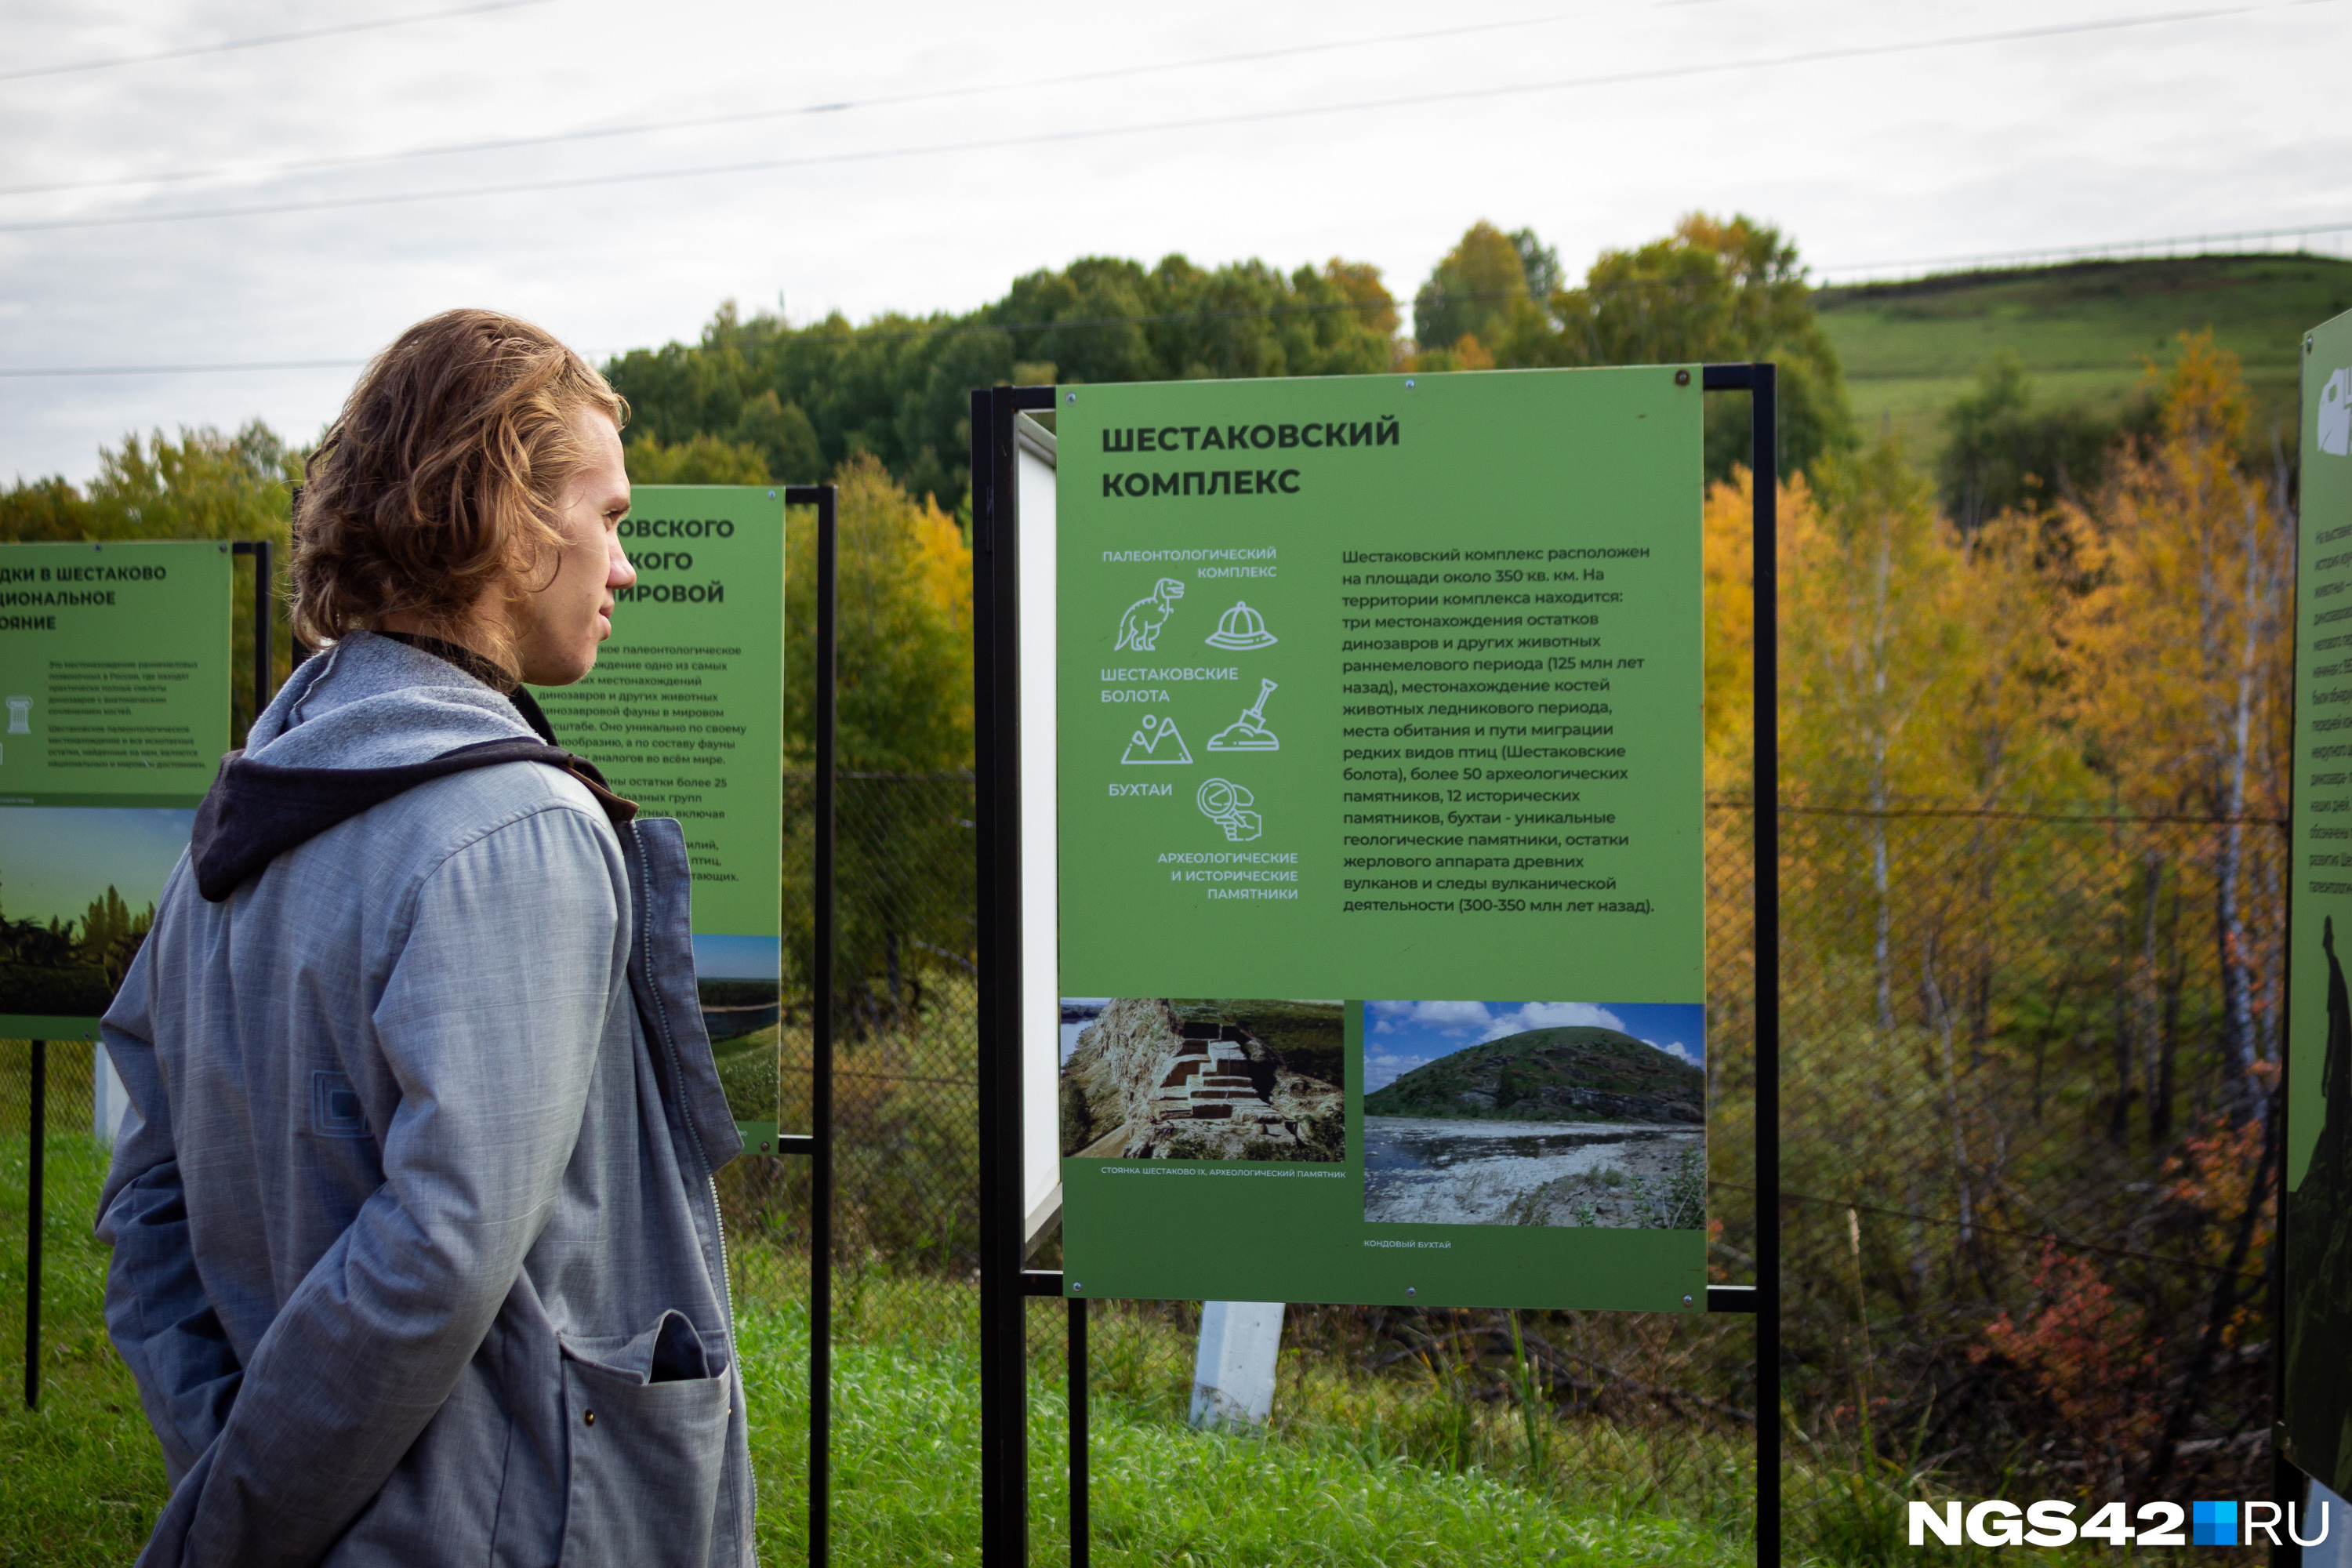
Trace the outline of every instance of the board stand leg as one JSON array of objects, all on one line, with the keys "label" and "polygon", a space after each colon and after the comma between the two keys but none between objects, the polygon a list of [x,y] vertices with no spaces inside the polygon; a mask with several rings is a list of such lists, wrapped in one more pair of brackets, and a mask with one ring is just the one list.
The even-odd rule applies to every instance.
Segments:
[{"label": "board stand leg", "polygon": [[811,1159],[810,1317],[810,1401],[808,1476],[808,1560],[813,1568],[824,1568],[830,1558],[831,1318],[835,1181],[834,1152],[834,967],[836,941],[837,626],[837,490],[828,485],[784,487],[787,506],[810,505],[817,510],[814,650],[814,736],[812,1002],[811,1132],[806,1147]]},{"label": "board stand leg", "polygon": [[1753,922],[1755,991],[1757,1444],[1758,1491],[1756,1529],[1759,1561],[1778,1561],[1781,1533],[1780,1110],[1778,1046],[1780,1033],[1777,509],[1778,478],[1777,366],[1769,363],[1706,365],[1703,390],[1747,390],[1751,397],[1751,506],[1753,702],[1751,807],[1754,837]]},{"label": "board stand leg", "polygon": [[1015,490],[1014,417],[1022,410],[1052,407],[1052,387],[997,387],[971,392],[976,853],[979,976],[978,1050],[982,1545],[982,1568],[1025,1568],[1028,1554],[1026,1300],[1023,1278],[1021,994],[1024,962],[1054,963],[1055,955],[1023,953],[1019,745],[1019,521]]},{"label": "board stand leg", "polygon": [[1067,1300],[1067,1399],[1069,1427],[1069,1557],[1071,1568],[1088,1568],[1090,1554],[1089,1523],[1087,1335],[1089,1301],[1080,1296]]}]

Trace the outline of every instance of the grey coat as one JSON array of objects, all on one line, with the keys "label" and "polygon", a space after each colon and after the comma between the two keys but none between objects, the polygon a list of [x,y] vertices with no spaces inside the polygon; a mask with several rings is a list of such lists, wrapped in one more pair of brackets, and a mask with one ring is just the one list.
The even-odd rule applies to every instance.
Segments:
[{"label": "grey coat", "polygon": [[174,1489],[141,1563],[736,1567],[754,1562],[751,1479],[713,1171],[739,1152],[696,1000],[689,942],[688,856],[676,821],[638,819],[574,774],[510,700],[430,653],[362,633],[298,669],[222,774],[102,1032],[132,1103],[102,1196],[100,1236],[112,1245],[106,1320],[162,1444]]}]

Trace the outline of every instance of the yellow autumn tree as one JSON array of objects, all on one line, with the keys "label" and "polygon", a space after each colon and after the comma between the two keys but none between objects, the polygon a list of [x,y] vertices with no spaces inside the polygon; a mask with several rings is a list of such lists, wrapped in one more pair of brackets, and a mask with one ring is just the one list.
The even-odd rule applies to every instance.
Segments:
[{"label": "yellow autumn tree", "polygon": [[[843,768],[908,773],[954,771],[971,766],[972,738],[971,553],[958,523],[928,497],[910,497],[873,454],[859,454],[835,471],[839,525],[838,720]],[[814,512],[795,510],[788,527],[786,745],[789,752],[806,758],[813,731],[812,689],[804,674],[814,655]]]},{"label": "yellow autumn tree", "polygon": [[2252,1068],[2270,1054],[2280,975],[2258,972],[2249,929],[2249,833],[2253,823],[2284,815],[2290,765],[2294,525],[2283,473],[2253,474],[2242,460],[2250,409],[2235,356],[2216,348],[2210,332],[2182,336],[2182,355],[2159,384],[2155,438],[2122,457],[2098,510],[2105,529],[2084,555],[2097,584],[2077,603],[2064,628],[2072,668],[2073,721],[2123,810],[2143,815],[2210,818],[2221,825],[2209,853],[2222,1006],[2223,1107],[2239,1121],[2263,1110]]},{"label": "yellow autumn tree", "polygon": [[1937,522],[1927,483],[1887,442],[1854,459],[1828,459],[1820,467],[1813,505],[1781,521],[1783,796],[1795,803],[1856,807],[1862,816],[1877,1020],[1882,1029],[1894,1027],[1895,896],[1885,812],[1899,800],[1936,795],[1944,782],[1935,747],[1925,740],[1938,704],[1951,693],[1959,637],[1951,611],[1957,560]]}]

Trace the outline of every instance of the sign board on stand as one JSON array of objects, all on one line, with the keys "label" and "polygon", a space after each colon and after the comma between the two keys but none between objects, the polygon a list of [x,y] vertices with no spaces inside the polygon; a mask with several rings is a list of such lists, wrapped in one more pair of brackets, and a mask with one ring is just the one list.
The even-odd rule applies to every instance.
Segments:
[{"label": "sign board on stand", "polygon": [[0,552],[0,697],[7,718],[0,731],[0,1037],[96,1040],[99,1022],[152,919],[167,878],[189,842],[194,814],[229,743],[233,555],[226,542],[15,543]]},{"label": "sign board on stand", "polygon": [[784,501],[782,487],[637,486],[620,531],[638,581],[618,595],[612,637],[601,646],[595,670],[575,685],[535,690],[561,744],[596,763],[616,793],[637,803],[646,816],[675,817],[683,825],[693,870],[692,928],[700,998],[731,1109],[751,1152],[776,1152],[781,1026],[782,710],[783,669]]},{"label": "sign board on stand", "polygon": [[[1024,778],[1058,780],[1053,833],[1024,832],[1029,886],[1051,865],[1059,899],[1024,942],[1024,1045],[1037,1034],[1044,953],[1055,951],[1054,1009],[1065,1288],[1070,1295],[1693,1310],[1706,1303],[1700,386],[1693,366],[1081,387],[1056,394],[1056,498],[1047,517],[1022,486]],[[1054,670],[1050,710],[1030,690],[1042,663]]]},{"label": "sign board on stand", "polygon": [[2281,1416],[2290,1458],[2302,1471],[2340,1493],[2352,1492],[2352,1442],[2345,1441],[2352,1392],[2341,1372],[2352,1336],[2352,997],[2347,997],[2346,963],[2352,958],[2352,312],[2315,328],[2304,342],[2298,549],[2296,552],[2294,794],[2290,879],[2287,1120],[2284,1177],[2286,1347]]}]

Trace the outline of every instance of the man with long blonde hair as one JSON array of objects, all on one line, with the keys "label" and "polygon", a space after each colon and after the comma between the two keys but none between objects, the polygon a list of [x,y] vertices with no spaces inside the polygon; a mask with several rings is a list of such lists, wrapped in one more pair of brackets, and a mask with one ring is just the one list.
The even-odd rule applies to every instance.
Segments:
[{"label": "man with long blonde hair", "polygon": [[713,1172],[740,1151],[697,1006],[688,921],[688,856],[677,822],[642,820],[554,736],[524,684],[569,684],[589,672],[632,569],[617,541],[630,495],[618,436],[627,406],[573,352],[531,324],[487,310],[451,310],[412,327],[371,363],[310,463],[294,519],[294,626],[315,647],[222,769],[103,1031],[132,1103],[101,1200],[100,1236],[113,1245],[106,1318],[162,1445],[173,1489],[142,1563],[230,1565],[494,1563],[732,1568],[753,1561],[751,1480]]}]

